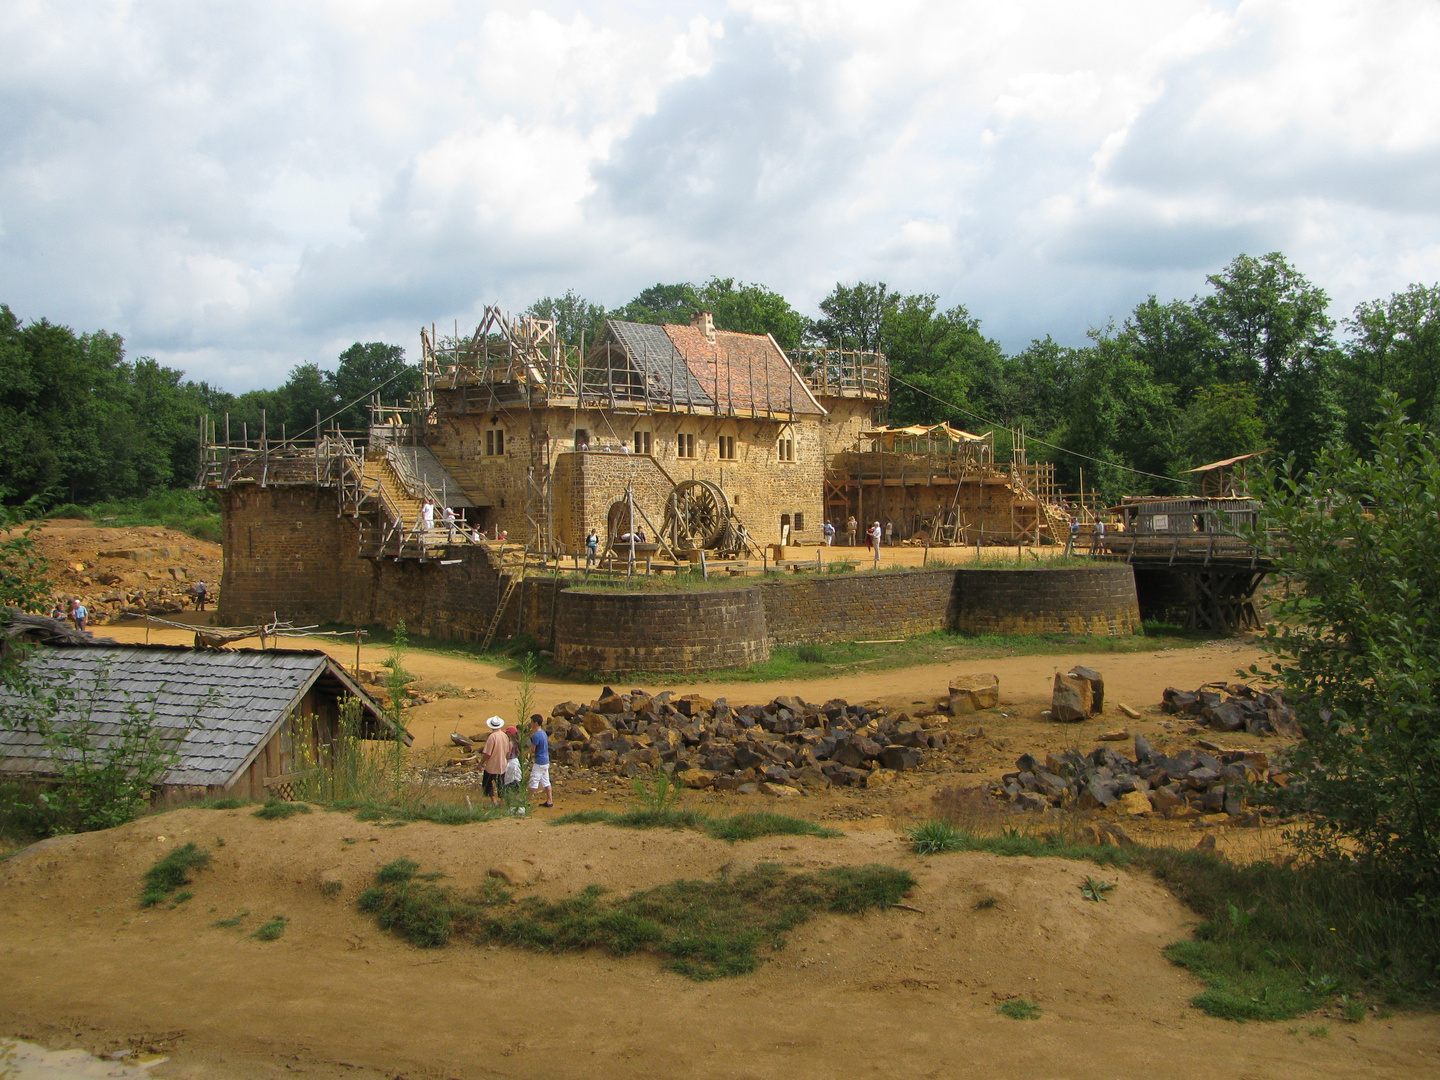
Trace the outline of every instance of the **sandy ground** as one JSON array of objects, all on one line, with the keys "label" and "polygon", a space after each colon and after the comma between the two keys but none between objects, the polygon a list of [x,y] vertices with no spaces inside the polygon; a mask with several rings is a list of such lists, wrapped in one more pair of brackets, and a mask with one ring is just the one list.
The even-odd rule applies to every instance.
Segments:
[{"label": "sandy ground", "polygon": [[84,519],[57,519],[46,522],[36,534],[38,552],[51,563],[49,579],[56,599],[66,606],[72,597],[81,599],[89,610],[92,626],[100,626],[126,608],[164,613],[171,617],[184,606],[193,606],[191,591],[194,581],[205,580],[212,602],[218,595],[222,569],[222,547],[175,530],[158,527],[105,527]]},{"label": "sandy ground", "polygon": [[[1104,871],[1118,886],[1106,903],[1084,902],[1076,885],[1095,868],[1056,860],[910,855],[899,829],[928,813],[936,791],[998,778],[1021,752],[1093,746],[1099,733],[1121,727],[1177,749],[1203,736],[1157,711],[1162,689],[1233,677],[1261,657],[1252,644],[1240,641],[1150,653],[1009,657],[777,683],[676,683],[673,687],[747,704],[791,692],[813,701],[838,696],[904,708],[932,700],[958,672],[991,671],[1001,678],[1001,707],[957,722],[964,749],[942,770],[901,775],[891,786],[786,800],[784,811],[838,823],[842,839],[774,838],[732,846],[692,833],[641,833],[598,826],[548,826],[546,815],[623,801],[626,783],[556,769],[558,810],[479,825],[376,827],[333,812],[262,822],[248,811],[177,810],[106,832],[43,842],[0,864],[0,1034],[102,1052],[128,1046],[170,1055],[154,1075],[229,1080],[286,1076],[385,1078],[633,1076],[768,1077],[1037,1075],[1108,1080],[1180,1071],[1247,1078],[1435,1076],[1440,1056],[1440,1018],[1409,1014],[1352,1025],[1312,1017],[1287,1024],[1234,1024],[1209,1018],[1187,1004],[1200,984],[1162,957],[1163,945],[1186,936],[1195,917],[1148,875]],[[801,868],[886,861],[917,875],[910,911],[822,917],[801,928],[754,975],[700,985],[662,971],[654,957],[551,956],[464,944],[423,952],[379,931],[352,903],[378,866],[404,854],[466,889],[503,864],[537,877],[528,890],[557,897],[596,883],[620,891],[770,860]],[[471,660],[412,650],[405,662],[426,687],[459,691],[406,712],[419,760],[442,760],[450,731],[475,732],[492,712],[514,719],[518,676]],[[1109,699],[1142,710],[1140,721],[1108,715],[1080,726],[1041,722],[1054,671],[1081,662],[1102,671]],[[178,909],[138,909],[142,873],[174,845],[194,840],[214,856]],[[1271,831],[1131,818],[1124,827],[1142,841],[1191,845],[1208,834],[1232,857],[1262,856],[1278,842]],[[536,708],[596,697],[599,686],[542,678],[535,687]],[[691,793],[695,807],[722,813],[775,806],[767,797]],[[997,1003],[1016,995],[1041,1004],[1041,1020],[1014,1022],[995,1013]],[[282,939],[265,944],[248,935],[272,914],[291,920]],[[287,647],[324,647],[348,666],[356,661],[353,643],[285,641]],[[113,624],[102,632],[121,640],[145,640],[145,628]],[[151,628],[150,641],[190,644],[190,633]],[[1276,741],[1224,735],[1224,745],[1276,747]],[[343,880],[339,896],[321,894],[321,873]],[[251,912],[239,930],[212,925],[243,910]],[[361,663],[378,664],[386,651],[363,645]]]},{"label": "sandy ground", "polygon": [[[1434,1075],[1440,1025],[1432,1016],[1402,1016],[1305,1035],[1305,1025],[1237,1025],[1208,1018],[1186,1004],[1199,985],[1161,956],[1162,945],[1185,935],[1191,914],[1146,875],[1106,872],[1119,883],[1107,903],[1085,902],[1077,886],[1089,868],[1061,861],[958,855],[920,859],[890,830],[853,833],[834,840],[775,838],[733,846],[688,833],[646,833],[509,820],[451,828],[421,823],[386,830],[328,812],[267,823],[244,811],[181,810],[99,834],[62,838],[33,847],[0,867],[0,1015],[8,1034],[53,1044],[69,1041],[95,1050],[139,1045],[171,1055],[155,1074],[192,1077],[535,1077],[606,1076],[768,1077],[1037,1075],[1111,1080],[1193,1067],[1211,1076],[1266,1078]],[[554,955],[459,944],[437,951],[417,950],[377,930],[352,904],[378,866],[403,854],[467,889],[495,865],[521,863],[540,878],[530,891],[560,896],[595,882],[624,890],[768,860],[799,868],[883,862],[909,869],[920,883],[906,902],[919,910],[819,918],[803,927],[753,975],[701,985],[662,971],[652,956]],[[195,876],[193,899],[174,910],[136,908],[139,877],[159,855],[189,840],[213,852],[213,866]],[[996,1004],[1016,995],[1040,1004],[1042,1019],[1014,1022],[995,1013]],[[272,914],[291,920],[280,941],[261,943],[248,933]],[[318,888],[322,869],[343,879],[341,895],[327,899]],[[239,930],[212,925],[243,910],[251,912]]]}]

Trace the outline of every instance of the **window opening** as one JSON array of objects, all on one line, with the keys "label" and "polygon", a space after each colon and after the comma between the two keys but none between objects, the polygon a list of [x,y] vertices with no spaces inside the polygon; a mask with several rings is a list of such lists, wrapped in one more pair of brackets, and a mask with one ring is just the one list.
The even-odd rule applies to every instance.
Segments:
[{"label": "window opening", "polygon": [[504,429],[497,429],[486,430],[485,451],[485,456],[504,456]]},{"label": "window opening", "polygon": [[683,433],[677,436],[677,456],[683,458],[693,458],[696,456],[695,451],[695,434]]},{"label": "window opening", "polygon": [[648,431],[636,431],[633,433],[634,445],[634,452],[637,454],[651,454],[652,450],[652,433]]},{"label": "window opening", "polygon": [[731,436],[722,435],[718,437],[718,456],[722,459],[732,460],[736,458],[735,437]]}]

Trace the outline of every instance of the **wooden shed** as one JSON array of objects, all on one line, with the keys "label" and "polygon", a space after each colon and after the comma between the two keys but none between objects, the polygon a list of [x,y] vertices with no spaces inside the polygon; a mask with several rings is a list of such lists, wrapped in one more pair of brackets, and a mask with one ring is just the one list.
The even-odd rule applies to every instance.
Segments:
[{"label": "wooden shed", "polygon": [[[293,740],[298,724],[308,724],[317,746],[332,744],[338,731],[338,701],[349,695],[362,702],[364,738],[394,739],[395,728],[379,706],[336,661],[322,651],[196,649],[191,647],[94,642],[36,646],[22,661],[28,672],[44,683],[69,689],[67,710],[55,722],[89,727],[100,745],[121,733],[120,723],[136,708],[167,733],[179,757],[160,782],[163,797],[231,795],[254,798],[293,797]],[[58,774],[56,765],[34,725],[0,726],[0,777],[44,779]],[[0,710],[18,712],[20,701],[0,689]]]}]

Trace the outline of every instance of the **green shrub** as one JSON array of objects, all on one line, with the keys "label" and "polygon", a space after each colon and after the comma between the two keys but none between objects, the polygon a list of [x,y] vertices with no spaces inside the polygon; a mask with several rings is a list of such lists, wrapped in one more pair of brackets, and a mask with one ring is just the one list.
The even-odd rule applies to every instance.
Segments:
[{"label": "green shrub", "polygon": [[801,662],[815,664],[826,662],[827,657],[824,649],[816,645],[802,645],[797,650],[797,657]]},{"label": "green shrub", "polygon": [[210,854],[199,849],[193,842],[187,842],[159,859],[145,874],[141,897],[141,907],[154,906],[162,902],[173,892],[191,881],[190,871],[206,868],[210,861]]},{"label": "green shrub", "polygon": [[259,808],[253,812],[253,816],[268,820],[276,820],[285,819],[298,814],[311,814],[311,808],[303,803],[283,801],[272,796]]},{"label": "green shrub", "polygon": [[772,863],[709,881],[678,880],[611,901],[599,886],[590,886],[575,896],[553,901],[530,896],[512,906],[510,894],[493,882],[467,896],[416,878],[417,866],[409,859],[389,864],[356,902],[362,911],[375,915],[381,928],[395,931],[420,947],[441,947],[457,936],[478,943],[493,942],[548,952],[598,948],[622,956],[648,950],[665,958],[665,968],[702,981],[754,971],[762,950],[783,948],[787,932],[821,912],[853,913],[889,907],[905,896],[916,883],[909,873],[887,866],[841,867],[810,873],[791,873]]},{"label": "green shrub", "polygon": [[1016,998],[1004,1002],[997,1008],[997,1012],[1009,1018],[1017,1020],[1038,1019],[1042,1013],[1041,1007],[1022,998]]},{"label": "green shrub", "polygon": [[277,915],[272,917],[260,926],[251,936],[258,940],[268,942],[279,939],[284,933],[289,921],[287,917]]},{"label": "green shrub", "polygon": [[1277,678],[1294,704],[1307,737],[1286,752],[1287,785],[1273,785],[1266,795],[1273,804],[1306,816],[1306,824],[1287,835],[1304,853],[1335,863],[1357,860],[1440,917],[1440,624],[1440,461],[1433,432],[1405,422],[1403,405],[1392,396],[1381,402],[1382,419],[1370,433],[1375,449],[1367,456],[1341,442],[1325,447],[1311,473],[1302,473],[1292,460],[1258,484],[1269,530],[1255,535],[1276,562],[1271,577],[1279,586],[1264,644],[1275,661],[1266,675]]}]

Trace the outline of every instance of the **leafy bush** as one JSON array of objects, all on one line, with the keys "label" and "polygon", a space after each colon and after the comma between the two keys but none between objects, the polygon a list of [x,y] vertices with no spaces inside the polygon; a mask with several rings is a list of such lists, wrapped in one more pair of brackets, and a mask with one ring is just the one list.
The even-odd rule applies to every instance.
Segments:
[{"label": "leafy bush", "polygon": [[1275,562],[1274,577],[1284,587],[1264,642],[1274,660],[1271,670],[1295,704],[1306,738],[1287,754],[1288,786],[1275,786],[1268,795],[1281,806],[1310,815],[1309,824],[1289,837],[1310,855],[1341,863],[1354,857],[1409,893],[1434,914],[1440,914],[1440,569],[1440,465],[1432,436],[1419,426],[1406,423],[1401,405],[1392,397],[1382,403],[1382,418],[1372,433],[1375,448],[1368,457],[1343,444],[1323,449],[1312,474],[1301,475],[1291,460],[1259,486],[1270,528],[1268,549]]},{"label": "leafy bush", "polygon": [[173,892],[191,881],[190,871],[207,867],[211,858],[208,852],[201,851],[192,841],[172,850],[160,859],[146,872],[141,897],[141,906],[146,907],[154,906],[162,902]]}]

